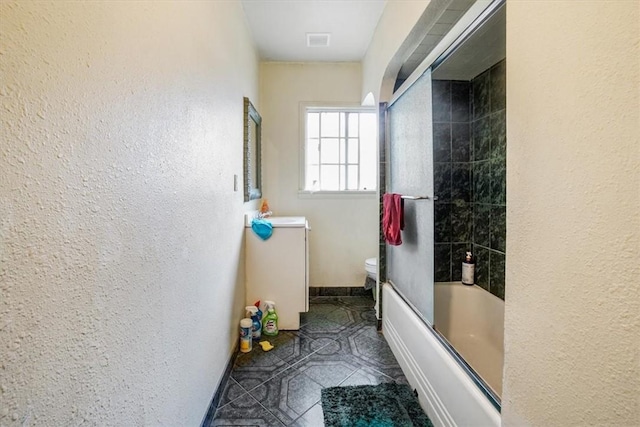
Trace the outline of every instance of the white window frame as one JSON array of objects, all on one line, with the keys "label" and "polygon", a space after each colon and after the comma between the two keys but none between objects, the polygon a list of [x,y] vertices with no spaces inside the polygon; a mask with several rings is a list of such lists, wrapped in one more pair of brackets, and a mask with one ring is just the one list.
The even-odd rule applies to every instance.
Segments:
[{"label": "white window frame", "polygon": [[[348,111],[373,113],[377,115],[377,111],[375,107],[368,107],[357,104],[336,102],[326,103],[320,103],[302,102],[299,107],[299,127],[300,133],[299,142],[299,196],[303,198],[331,198],[347,196],[351,198],[371,198],[375,197],[379,183],[376,183],[376,189],[370,190],[309,190],[305,189],[306,183],[306,167],[307,119],[307,111],[312,110],[332,111],[341,112]],[[376,148],[378,142],[376,137]],[[379,163],[378,158],[375,163]]]}]

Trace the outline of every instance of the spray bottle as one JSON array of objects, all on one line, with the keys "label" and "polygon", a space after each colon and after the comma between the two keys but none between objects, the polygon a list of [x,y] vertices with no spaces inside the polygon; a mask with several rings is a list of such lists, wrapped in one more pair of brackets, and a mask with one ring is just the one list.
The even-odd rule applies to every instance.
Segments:
[{"label": "spray bottle", "polygon": [[257,317],[259,322],[262,322],[263,314],[263,313],[260,309],[260,300],[258,300],[258,301],[254,303],[254,305],[257,309]]},{"label": "spray bottle", "polygon": [[244,308],[247,312],[247,316],[251,318],[252,322],[252,339],[255,341],[260,340],[261,336],[261,324],[258,318],[257,314],[258,310],[255,306],[251,305]]},{"label": "spray bottle", "polygon": [[272,301],[265,301],[265,305],[267,314],[264,317],[262,323],[262,331],[263,335],[270,336],[276,336],[278,333],[278,328],[277,324],[278,316],[275,310],[275,303]]}]

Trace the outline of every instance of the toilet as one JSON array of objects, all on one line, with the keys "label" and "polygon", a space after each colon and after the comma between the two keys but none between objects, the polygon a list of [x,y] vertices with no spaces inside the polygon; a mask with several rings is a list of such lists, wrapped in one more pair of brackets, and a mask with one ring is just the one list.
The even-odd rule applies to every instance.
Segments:
[{"label": "toilet", "polygon": [[368,277],[374,280],[376,280],[377,272],[377,258],[367,258],[365,262],[365,269]]}]

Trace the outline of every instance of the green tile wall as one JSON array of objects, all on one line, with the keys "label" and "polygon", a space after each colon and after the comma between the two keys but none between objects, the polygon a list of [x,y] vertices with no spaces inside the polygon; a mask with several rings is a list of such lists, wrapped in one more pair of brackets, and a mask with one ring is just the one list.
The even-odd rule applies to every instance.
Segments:
[{"label": "green tile wall", "polygon": [[461,276],[461,263],[466,251],[471,250],[477,256],[476,283],[500,298],[504,299],[505,282],[504,278],[506,222],[506,71],[504,59],[470,81],[455,81],[433,80],[434,189],[438,199],[434,204],[435,230],[435,281],[459,281]]}]

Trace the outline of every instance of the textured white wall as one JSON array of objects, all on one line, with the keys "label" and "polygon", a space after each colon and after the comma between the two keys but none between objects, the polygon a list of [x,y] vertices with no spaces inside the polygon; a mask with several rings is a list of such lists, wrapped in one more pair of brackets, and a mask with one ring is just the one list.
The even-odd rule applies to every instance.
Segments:
[{"label": "textured white wall", "polygon": [[206,2],[0,2],[0,8],[0,425],[197,425],[201,421],[235,343],[244,300],[242,192],[233,192],[233,174],[242,175],[242,95],[257,99],[257,60],[239,2]]},{"label": "textured white wall", "polygon": [[345,102],[360,106],[361,66],[356,63],[274,63],[266,62],[260,64],[260,108],[263,119],[263,161],[264,197],[268,199],[275,215],[302,215],[308,218],[312,229],[310,236],[310,286],[362,286],[365,278],[364,265],[365,258],[378,256],[378,200],[375,194],[357,198],[341,196],[335,198],[303,197],[298,196],[299,183],[300,135],[299,107],[301,102]]},{"label": "textured white wall", "polygon": [[640,294],[638,290],[640,233],[640,3],[636,1],[547,2],[509,1],[507,5],[507,125],[508,141],[506,302],[503,425],[585,426],[640,426]]}]

